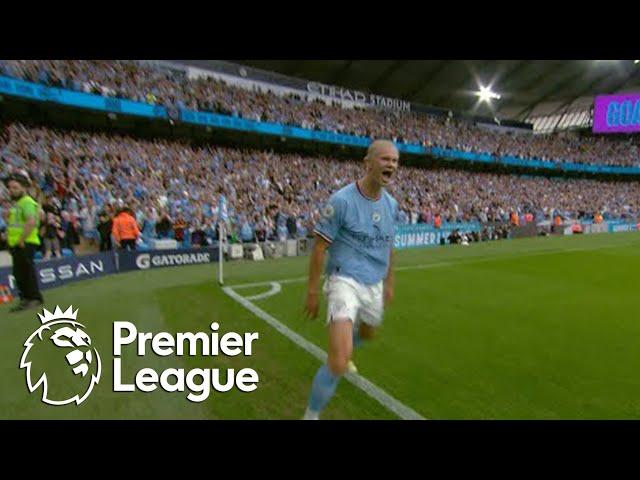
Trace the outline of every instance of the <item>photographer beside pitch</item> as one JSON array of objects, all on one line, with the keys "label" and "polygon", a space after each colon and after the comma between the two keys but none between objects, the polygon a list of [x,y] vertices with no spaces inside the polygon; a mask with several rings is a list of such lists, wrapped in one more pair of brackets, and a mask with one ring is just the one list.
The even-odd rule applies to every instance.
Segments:
[{"label": "photographer beside pitch", "polygon": [[325,271],[326,275],[324,290],[328,303],[327,319],[329,338],[329,343],[327,364],[320,367],[313,380],[307,408],[304,416],[304,420],[316,420],[334,394],[341,377],[349,368],[354,369],[351,359],[353,348],[373,337],[375,330],[382,322],[384,305],[393,299],[393,279],[392,265],[394,229],[398,214],[398,204],[384,188],[390,182],[398,167],[399,152],[391,141],[377,140],[370,145],[365,158],[366,171],[365,176],[332,194],[321,213],[321,218],[314,231],[316,241],[311,255],[308,288],[305,310],[308,317],[317,318],[319,309],[319,288],[326,251],[329,255]]},{"label": "photographer beside pitch", "polygon": [[10,175],[5,180],[11,199],[15,202],[10,211],[7,232],[7,242],[12,256],[13,266],[13,275],[16,281],[21,303],[11,308],[10,312],[18,312],[34,306],[39,306],[43,304],[43,298],[39,289],[34,261],[34,255],[40,244],[38,229],[40,218],[40,209],[37,202],[27,193],[30,182],[28,174],[19,172]]}]

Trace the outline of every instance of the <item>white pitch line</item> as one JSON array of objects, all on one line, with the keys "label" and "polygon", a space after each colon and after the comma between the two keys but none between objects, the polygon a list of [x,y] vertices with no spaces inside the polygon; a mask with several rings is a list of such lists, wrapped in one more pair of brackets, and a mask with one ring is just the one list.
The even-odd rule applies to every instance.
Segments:
[{"label": "white pitch line", "polygon": [[269,291],[259,294],[251,296],[245,297],[248,300],[258,300],[262,299],[278,294],[282,290],[281,285],[277,282],[271,282],[270,285],[271,285],[271,289]]},{"label": "white pitch line", "polygon": [[[234,291],[232,287],[223,287],[224,292],[254,314],[266,322],[287,338],[322,362],[326,362],[327,354],[321,349],[283,324],[274,317],[258,307],[249,300],[243,297]],[[373,398],[390,411],[394,413],[399,417],[406,420],[426,420],[421,415],[405,405],[371,382],[358,374],[347,373],[344,376],[347,380]]]},{"label": "white pitch line", "polygon": [[[263,281],[261,282],[248,283],[244,284],[230,285],[235,290],[261,286],[268,285],[272,283],[272,281]],[[297,278],[292,278],[280,280],[274,280],[280,284],[296,283],[304,281],[308,279],[308,277],[295,277]]]}]

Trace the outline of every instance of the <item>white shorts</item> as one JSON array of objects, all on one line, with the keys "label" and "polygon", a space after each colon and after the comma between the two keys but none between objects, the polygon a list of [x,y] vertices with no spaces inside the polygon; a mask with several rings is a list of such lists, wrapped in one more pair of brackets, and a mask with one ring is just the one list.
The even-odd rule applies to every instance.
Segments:
[{"label": "white shorts", "polygon": [[372,327],[377,327],[382,323],[383,315],[383,281],[371,286],[362,285],[353,279],[336,275],[332,275],[324,283],[324,293],[328,301],[327,323],[339,318],[348,319],[355,324],[359,320]]}]

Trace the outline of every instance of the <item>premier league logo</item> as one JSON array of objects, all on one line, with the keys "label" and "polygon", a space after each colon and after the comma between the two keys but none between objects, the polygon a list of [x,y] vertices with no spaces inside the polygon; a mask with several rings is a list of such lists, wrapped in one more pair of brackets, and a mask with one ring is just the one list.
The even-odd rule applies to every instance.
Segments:
[{"label": "premier league logo", "polygon": [[42,388],[42,401],[50,405],[63,405],[75,402],[78,405],[86,399],[99,381],[101,373],[101,362],[97,351],[92,345],[91,339],[85,331],[85,326],[77,322],[77,310],[73,311],[71,305],[64,313],[57,305],[55,311],[51,312],[44,309],[43,314],[38,315],[42,325],[31,334],[24,344],[25,348],[20,363],[20,368],[26,369],[27,386],[30,392]]}]

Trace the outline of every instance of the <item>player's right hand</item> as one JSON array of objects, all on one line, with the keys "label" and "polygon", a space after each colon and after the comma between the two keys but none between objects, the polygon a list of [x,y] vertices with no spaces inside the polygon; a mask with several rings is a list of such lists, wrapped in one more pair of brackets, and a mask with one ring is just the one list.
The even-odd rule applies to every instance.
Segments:
[{"label": "player's right hand", "polygon": [[307,295],[305,306],[305,316],[309,319],[313,319],[317,318],[319,310],[319,293],[310,291]]}]

